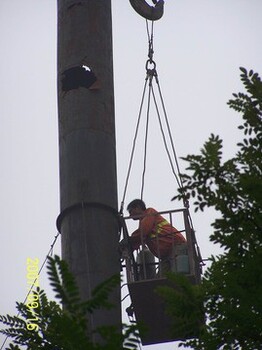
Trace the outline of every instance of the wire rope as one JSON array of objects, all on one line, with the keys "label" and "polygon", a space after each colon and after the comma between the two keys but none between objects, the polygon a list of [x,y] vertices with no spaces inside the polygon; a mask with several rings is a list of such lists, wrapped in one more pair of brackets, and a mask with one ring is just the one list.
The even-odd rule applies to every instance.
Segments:
[{"label": "wire rope", "polygon": [[141,188],[140,197],[142,201],[143,199],[143,195],[145,178],[146,168],[147,153],[148,137],[149,124],[150,108],[151,97],[152,85],[152,77],[149,78],[149,83],[148,100],[147,107],[146,126],[145,136],[144,145],[144,153],[143,168],[142,177]]},{"label": "wire rope", "polygon": [[[195,232],[191,215],[188,209],[189,205],[185,195],[182,178],[174,143],[163,96],[156,68],[156,64],[153,60],[154,48],[153,44],[154,32],[154,21],[151,21],[151,28],[150,30],[148,20],[146,20],[146,27],[148,42],[148,60],[146,66],[147,74],[146,83],[149,78],[149,86],[146,126],[144,146],[143,169],[142,176],[140,197],[143,198],[145,183],[146,166],[147,156],[148,140],[149,118],[151,95],[152,95],[156,111],[164,145],[173,174],[181,191],[184,205],[187,210],[187,215],[193,232]],[[128,174],[121,208],[123,211],[123,205],[127,190],[128,182],[130,175],[133,158],[134,157],[135,145],[137,137],[139,124],[141,119],[141,115],[145,94],[145,89],[147,88],[147,84],[145,84],[142,101],[141,102],[139,116],[139,122],[137,125],[131,156],[131,161],[129,165]],[[161,115],[153,85],[154,77],[156,84],[162,110],[164,116],[165,126],[167,131],[168,141],[164,131],[163,123],[161,119]],[[200,257],[200,251],[195,238],[194,241]],[[153,64],[153,68],[149,69],[149,64]],[[168,142],[171,146],[171,150],[169,149]]]},{"label": "wire rope", "polygon": [[122,303],[126,298],[130,296],[130,294],[129,293],[125,295],[121,300]]},{"label": "wire rope", "polygon": [[127,188],[130,176],[132,164],[133,162],[134,154],[136,143],[139,127],[141,119],[142,111],[144,100],[146,89],[148,82],[148,75],[145,80],[142,96],[141,102],[140,105],[138,118],[136,126],[134,138],[133,140],[131,154],[126,178],[123,195],[121,203],[120,214],[122,214],[124,205],[125,198],[126,196]]},{"label": "wire rope", "polygon": [[150,60],[152,60],[154,52],[153,43],[153,39],[154,25],[154,21],[151,21],[151,34],[149,31],[149,27],[148,20],[146,20],[146,26],[148,41],[148,56]]},{"label": "wire rope", "polygon": [[[149,28],[149,22],[150,21],[146,20],[146,27],[148,42],[148,60],[146,66],[147,73],[140,105],[138,118],[136,126],[135,133],[133,140],[131,154],[125,183],[124,187],[124,191],[121,203],[120,214],[122,214],[129,181],[133,162],[136,144],[142,113],[143,106],[145,98],[146,89],[149,87],[147,104],[146,121],[146,126],[144,144],[143,167],[141,185],[140,198],[143,199],[143,196],[145,184],[146,164],[147,160],[148,136],[150,107],[151,101],[151,95],[153,98],[158,118],[165,149],[166,150],[170,165],[179,187],[183,190],[182,180],[180,175],[180,171],[176,153],[169,123],[163,97],[160,86],[158,76],[156,70],[156,65],[153,59],[154,49],[153,45],[154,31],[154,21],[151,21],[151,28]],[[158,106],[155,93],[153,89],[153,83],[154,77],[156,82],[160,99],[161,105],[163,112],[168,134],[169,140],[173,154],[177,170],[178,175],[177,175],[172,159],[171,153],[168,147],[165,134],[161,120],[160,112]],[[152,64],[153,69],[149,69],[150,64]]]},{"label": "wire rope", "polygon": [[181,187],[183,190],[183,186],[182,182],[180,169],[177,156],[176,153],[174,144],[171,131],[170,125],[169,123],[167,114],[163,97],[159,81],[158,77],[157,76],[156,81],[160,98],[162,107],[164,114],[166,124],[170,141],[174,157],[180,180]]},{"label": "wire rope", "polygon": [[172,171],[177,181],[179,187],[181,188],[182,185],[181,184],[180,179],[177,175],[173,164],[172,159],[168,146],[164,131],[163,124],[161,120],[160,112],[158,107],[155,94],[153,89],[152,88],[153,99],[154,101],[157,114],[160,128],[164,144],[165,149],[169,160]]},{"label": "wire rope", "polygon": [[[193,226],[192,218],[188,209],[189,205],[185,195],[181,173],[173,139],[162,92],[156,68],[156,64],[153,60],[154,48],[153,42],[154,34],[154,21],[151,21],[151,28],[149,28],[149,21],[146,19],[146,29],[148,41],[148,59],[146,65],[146,69],[147,73],[145,82],[140,106],[139,110],[139,114],[134,137],[129,165],[125,184],[124,188],[124,192],[121,204],[120,214],[122,214],[129,181],[132,167],[136,144],[145,96],[147,86],[149,81],[149,87],[146,117],[146,126],[144,144],[143,167],[141,185],[140,198],[143,199],[145,180],[147,157],[148,139],[149,121],[149,117],[151,98],[152,95],[156,111],[164,145],[173,174],[181,191],[182,196],[185,208],[187,208],[187,213],[190,223],[191,228],[195,233]],[[168,137],[168,142],[165,133],[162,120],[161,119],[161,115],[156,96],[153,87],[153,83],[154,77],[156,83],[162,110],[163,111],[164,119]],[[172,146],[170,151],[168,143]],[[153,65],[150,70],[149,65]],[[172,163],[174,158],[175,165]],[[199,248],[197,245],[197,249],[199,252]]]}]

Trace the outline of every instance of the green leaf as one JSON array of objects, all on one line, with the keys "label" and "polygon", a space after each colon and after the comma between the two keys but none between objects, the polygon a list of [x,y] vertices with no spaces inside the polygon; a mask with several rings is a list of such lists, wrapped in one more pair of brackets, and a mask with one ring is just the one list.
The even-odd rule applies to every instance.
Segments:
[{"label": "green leaf", "polygon": [[[262,259],[262,221],[261,217],[262,193],[262,83],[258,74],[240,67],[240,77],[246,91],[233,94],[234,99],[229,100],[228,105],[236,111],[241,117],[241,125],[237,128],[244,131],[245,135],[241,141],[237,143],[237,152],[233,158],[222,161],[222,141],[212,133],[209,139],[202,148],[199,155],[191,155],[182,158],[188,164],[184,189],[185,197],[193,196],[198,199],[194,202],[195,211],[205,211],[207,207],[212,207],[216,210],[218,218],[213,221],[210,240],[224,249],[224,253],[217,257],[209,259],[212,261],[203,278],[203,282],[200,287],[201,293],[204,297],[204,307],[209,323],[203,325],[199,334],[196,338],[182,343],[198,350],[215,349],[238,349],[253,350],[262,348],[262,320],[261,316],[262,304],[262,275],[261,271]],[[181,317],[188,311],[180,295],[171,297],[171,310],[177,310],[182,304]],[[183,199],[182,195],[175,198]],[[181,327],[180,322],[177,327]]]}]

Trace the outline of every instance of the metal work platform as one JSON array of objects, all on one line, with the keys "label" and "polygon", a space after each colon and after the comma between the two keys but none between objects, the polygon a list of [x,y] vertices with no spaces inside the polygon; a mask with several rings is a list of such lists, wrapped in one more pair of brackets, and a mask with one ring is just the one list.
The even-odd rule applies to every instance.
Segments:
[{"label": "metal work platform", "polygon": [[[144,244],[141,250],[132,252],[132,250],[126,251],[124,257],[124,266],[126,271],[127,281],[131,302],[129,310],[133,310],[135,316],[136,322],[144,326],[145,332],[141,332],[141,340],[143,345],[174,341],[192,337],[196,335],[197,329],[192,329],[188,328],[186,335],[174,326],[174,321],[168,314],[164,300],[157,291],[158,287],[168,286],[175,289],[179,287],[173,282],[166,278],[166,272],[162,265],[161,259],[154,257]],[[185,275],[191,284],[199,284],[201,279],[201,267],[202,261],[198,246],[196,241],[195,234],[192,228],[187,208],[158,212],[162,216],[164,216],[171,226],[175,226],[186,238],[186,243],[174,245],[171,268],[170,272],[179,273]],[[126,234],[127,234],[127,224],[131,217],[124,217]]]}]

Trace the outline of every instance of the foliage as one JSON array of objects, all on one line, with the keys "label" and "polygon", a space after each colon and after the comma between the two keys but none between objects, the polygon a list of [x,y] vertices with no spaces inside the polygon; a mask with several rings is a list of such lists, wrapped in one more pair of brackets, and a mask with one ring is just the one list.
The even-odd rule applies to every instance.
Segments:
[{"label": "foliage", "polygon": [[[48,257],[47,267],[49,278],[53,289],[59,302],[63,304],[63,309],[58,302],[48,300],[45,292],[38,287],[32,293],[36,302],[26,303],[17,303],[17,308],[19,312],[19,316],[0,316],[0,321],[8,327],[0,332],[12,338],[13,342],[5,349],[12,350],[20,350],[24,348],[32,350],[38,349],[51,350],[72,350],[95,349],[116,350],[137,349],[139,341],[137,339],[138,331],[136,327],[123,325],[123,334],[119,334],[118,328],[111,326],[104,326],[94,330],[92,333],[88,329],[88,315],[95,313],[100,308],[107,309],[113,307],[109,301],[110,292],[119,284],[119,276],[114,276],[101,284],[93,291],[91,300],[82,301],[79,294],[78,288],[74,279],[68,268],[67,264],[56,255],[54,258]],[[94,339],[100,339],[95,342]]]},{"label": "foliage", "polygon": [[[238,127],[244,134],[243,141],[237,144],[238,149],[234,158],[222,162],[222,141],[219,137],[212,134],[201,150],[200,155],[189,155],[183,159],[189,163],[188,169],[191,175],[183,174],[184,188],[187,197],[194,200],[195,210],[203,211],[209,207],[215,208],[220,214],[213,224],[214,231],[209,239],[220,246],[225,250],[222,255],[210,259],[212,264],[205,274],[200,289],[208,322],[196,339],[189,340],[185,343],[195,349],[238,349],[253,350],[262,348],[262,320],[261,316],[262,304],[262,186],[262,89],[262,82],[257,73],[240,68],[242,81],[247,93],[233,94],[233,98],[228,103],[229,107],[240,113],[243,118],[242,124]],[[183,193],[181,192],[174,198],[183,199]]]}]

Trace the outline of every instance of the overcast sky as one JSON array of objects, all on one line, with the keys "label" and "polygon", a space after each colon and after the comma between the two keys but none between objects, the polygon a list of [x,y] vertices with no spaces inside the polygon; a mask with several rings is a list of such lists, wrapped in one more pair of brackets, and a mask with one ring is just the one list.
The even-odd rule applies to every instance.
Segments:
[{"label": "overcast sky", "polygon": [[[15,313],[15,301],[22,301],[26,294],[26,257],[36,257],[43,261],[57,232],[55,223],[59,208],[58,142],[56,80],[56,0],[0,0],[0,78],[0,154],[1,168],[0,177],[1,209],[0,232],[1,237],[0,252],[1,264],[0,275],[1,283],[0,314]],[[166,0],[164,17],[155,23],[154,36],[155,59],[178,157],[197,153],[212,131],[224,139],[224,160],[234,155],[237,141],[242,137],[237,128],[240,122],[240,116],[228,108],[227,103],[233,92],[244,91],[239,78],[239,66],[262,73],[261,22],[262,0]],[[112,0],[114,56],[114,70],[119,202],[122,198],[123,189],[145,76],[145,63],[147,59],[147,40],[145,20],[133,11],[128,0]],[[181,207],[180,203],[171,202],[177,187],[169,166],[159,133],[152,123],[148,148],[149,162],[146,177],[144,197],[147,205],[162,210]],[[217,214],[212,211],[194,214],[191,204],[191,213],[203,258],[219,253],[220,249],[209,242],[209,236],[212,231],[210,224]],[[135,158],[125,204],[140,195],[141,163]],[[161,345],[161,349],[177,349],[177,343]],[[44,271],[41,275],[41,285],[44,289],[48,285]],[[60,253],[60,238],[55,247],[55,253]],[[148,350],[159,349],[160,345],[143,347]],[[180,165],[182,171],[185,166],[181,160]]]}]

